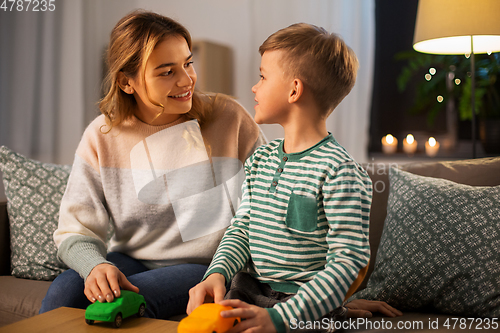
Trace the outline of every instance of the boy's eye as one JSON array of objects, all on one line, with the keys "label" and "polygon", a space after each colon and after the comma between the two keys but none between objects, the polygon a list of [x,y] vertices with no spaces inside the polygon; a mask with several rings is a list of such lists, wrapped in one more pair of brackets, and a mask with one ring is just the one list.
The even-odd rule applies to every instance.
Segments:
[{"label": "boy's eye", "polygon": [[172,74],[173,72],[172,70],[168,70],[168,71],[161,73],[160,76],[168,76]]},{"label": "boy's eye", "polygon": [[260,79],[263,80],[264,78],[264,76],[263,75],[259,75]]}]

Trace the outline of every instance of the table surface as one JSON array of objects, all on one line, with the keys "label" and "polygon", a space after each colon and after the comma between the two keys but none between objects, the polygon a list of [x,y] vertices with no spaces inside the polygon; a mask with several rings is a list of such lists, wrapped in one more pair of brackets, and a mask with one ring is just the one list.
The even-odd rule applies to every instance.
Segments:
[{"label": "table surface", "polygon": [[112,323],[104,322],[96,322],[92,325],[86,324],[84,318],[85,310],[72,308],[62,307],[6,326],[0,327],[0,333],[51,332],[49,333],[64,332],[78,333],[81,332],[113,332],[117,333],[124,332],[150,332],[177,333],[178,322],[173,321],[145,318],[141,318],[134,316],[124,319],[122,325],[119,329],[113,328]]}]

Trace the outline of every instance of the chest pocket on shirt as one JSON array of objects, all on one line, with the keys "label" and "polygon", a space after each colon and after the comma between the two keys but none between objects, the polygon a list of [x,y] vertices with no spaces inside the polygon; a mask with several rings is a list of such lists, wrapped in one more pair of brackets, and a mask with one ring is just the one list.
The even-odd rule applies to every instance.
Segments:
[{"label": "chest pocket on shirt", "polygon": [[299,231],[310,232],[316,230],[317,226],[317,202],[315,197],[311,196],[305,196],[292,193],[288,204],[286,220],[286,224],[289,228],[299,230]]}]

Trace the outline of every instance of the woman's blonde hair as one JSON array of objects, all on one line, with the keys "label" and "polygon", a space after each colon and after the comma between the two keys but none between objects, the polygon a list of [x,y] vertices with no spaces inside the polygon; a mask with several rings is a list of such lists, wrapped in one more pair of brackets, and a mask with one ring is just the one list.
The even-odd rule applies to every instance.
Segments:
[{"label": "woman's blonde hair", "polygon": [[[123,17],[112,30],[107,55],[107,63],[108,69],[104,84],[105,95],[99,103],[100,112],[106,117],[108,125],[108,132],[115,126],[133,115],[137,103],[133,95],[125,93],[118,84],[118,76],[120,72],[131,78],[136,78],[141,68],[145,68],[147,62],[156,45],[165,38],[172,36],[179,36],[185,39],[191,51],[192,48],[191,36],[186,28],[174,20],[169,18],[149,11],[137,10]],[[202,102],[198,90],[193,93],[193,101],[192,108],[187,114],[190,118],[199,120],[201,126],[209,111],[209,105]],[[151,100],[154,105],[163,106]]]}]

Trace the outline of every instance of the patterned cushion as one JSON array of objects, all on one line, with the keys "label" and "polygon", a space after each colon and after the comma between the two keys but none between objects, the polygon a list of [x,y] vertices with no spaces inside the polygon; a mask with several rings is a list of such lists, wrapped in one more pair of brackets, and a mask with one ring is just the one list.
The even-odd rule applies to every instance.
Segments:
[{"label": "patterned cushion", "polygon": [[8,202],[7,207],[9,217],[12,255],[11,260],[12,275],[17,277],[40,280],[52,280],[67,267],[56,258],[57,249],[53,240],[53,233],[57,227],[60,202],[65,189],[71,167],[37,162],[20,155],[3,146],[0,149],[0,169],[3,174],[3,181]]},{"label": "patterned cushion", "polygon": [[362,299],[382,300],[401,310],[432,310],[447,314],[467,316],[500,317],[500,186],[490,187],[474,187],[455,183],[447,180],[420,176],[392,168],[389,175],[390,183],[390,190],[387,216],[375,265],[375,269],[368,282],[367,288],[357,293],[353,298]]}]

